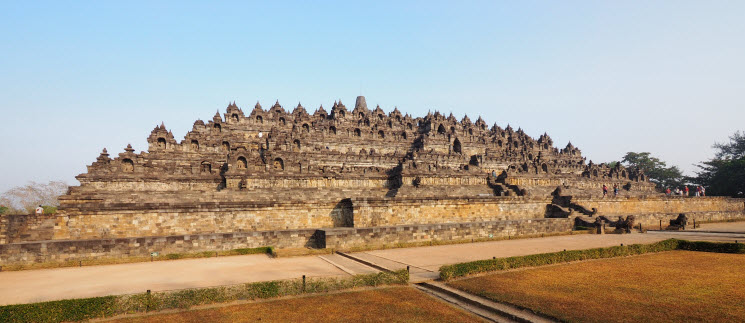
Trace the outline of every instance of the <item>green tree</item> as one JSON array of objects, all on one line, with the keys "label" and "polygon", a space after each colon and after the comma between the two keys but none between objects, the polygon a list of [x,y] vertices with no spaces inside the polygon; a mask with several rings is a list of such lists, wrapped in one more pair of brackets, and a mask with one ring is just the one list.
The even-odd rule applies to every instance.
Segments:
[{"label": "green tree", "polygon": [[680,169],[676,166],[670,166],[668,167],[666,163],[658,158],[651,156],[651,153],[647,152],[627,152],[623,158],[621,163],[628,168],[634,168],[638,167],[643,170],[650,180],[656,184],[658,188],[676,187],[684,185],[684,177]]},{"label": "green tree", "polygon": [[713,159],[701,162],[698,166],[700,170],[697,175],[689,180],[705,187],[707,195],[712,195],[742,197],[745,193],[745,134],[738,131],[729,137],[730,143],[716,143],[712,146],[717,150]]}]

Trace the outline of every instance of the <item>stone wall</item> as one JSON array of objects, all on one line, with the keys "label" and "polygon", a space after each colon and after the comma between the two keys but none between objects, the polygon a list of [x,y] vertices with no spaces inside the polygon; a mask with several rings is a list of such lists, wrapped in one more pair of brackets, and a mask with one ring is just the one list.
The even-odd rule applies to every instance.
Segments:
[{"label": "stone wall", "polygon": [[[689,225],[693,225],[694,220],[698,223],[709,222],[736,221],[745,221],[745,212],[741,211],[722,211],[716,212],[705,211],[703,212],[687,212],[685,213],[688,218]],[[677,218],[678,214],[676,213],[657,213],[651,214],[635,215],[635,224],[642,224],[643,228],[653,230],[665,229],[669,225],[669,221]],[[610,216],[611,220],[615,220],[616,219]]]},{"label": "stone wall", "polygon": [[137,207],[129,205],[111,206],[105,211],[88,211],[78,214],[67,214],[60,217],[54,239],[90,239],[195,234],[222,232],[324,228],[353,226],[366,227],[411,224],[430,224],[544,218],[548,200],[517,197],[501,197],[497,198],[451,199],[359,199],[343,200],[332,203],[274,203],[266,204],[252,203],[209,203],[182,205],[141,205]]},{"label": "stone wall", "polygon": [[34,263],[61,263],[73,261],[97,259],[123,259],[133,257],[148,257],[152,251],[162,254],[177,253],[190,253],[270,246],[277,248],[296,248],[301,247],[345,249],[433,241],[456,241],[460,240],[524,236],[571,231],[573,222],[569,219],[533,219],[527,220],[492,221],[466,223],[430,224],[359,228],[344,228],[265,231],[204,234],[105,239],[59,240],[0,244],[0,265],[26,265]]},{"label": "stone wall", "polygon": [[133,257],[148,257],[152,251],[162,254],[177,253],[190,253],[208,251],[221,251],[242,248],[251,248],[269,246],[280,248],[305,247],[314,247],[318,244],[315,239],[316,230],[303,230],[262,231],[169,236],[108,239],[66,240],[58,240],[20,243],[0,244],[0,265],[23,265],[35,263],[61,263],[70,261],[89,260],[98,258],[115,259],[123,259]]},{"label": "stone wall", "polygon": [[111,207],[105,211],[92,211],[79,214],[67,214],[59,217],[59,230],[55,231],[54,239],[90,239],[199,234],[225,232],[309,229],[338,226],[345,221],[335,218],[340,215],[337,209],[343,206],[338,203],[310,203],[306,204],[294,203],[251,204],[243,203],[204,203],[200,204],[147,206],[134,207],[125,206],[121,208]]},{"label": "stone wall", "polygon": [[38,215],[34,214],[28,215],[0,215],[0,244],[14,242],[27,241],[48,240],[53,238],[53,228],[55,224],[55,216],[50,214]]},{"label": "stone wall", "polygon": [[355,227],[370,227],[415,224],[427,224],[495,221],[544,218],[546,213],[546,206],[551,199],[515,197],[491,197],[489,198],[454,199],[409,199],[405,200],[367,199],[354,200],[354,209]]},{"label": "stone wall", "polygon": [[597,208],[599,215],[623,215],[662,214],[666,213],[672,214],[698,212],[745,211],[745,201],[741,199],[737,199],[725,197],[680,197],[651,196],[643,198],[635,197],[615,197],[599,198],[573,198],[572,201],[588,209]]},{"label": "stone wall", "polygon": [[[545,198],[505,196],[501,197],[466,198],[354,198],[321,203],[299,203],[295,202],[279,203],[240,202],[173,204],[131,204],[109,205],[105,211],[85,210],[64,213],[56,218],[56,227],[53,216],[0,218],[0,235],[7,242],[48,240],[92,239],[201,234],[221,232],[237,232],[328,228],[352,226],[356,228],[420,224],[434,224],[537,219],[544,218],[551,200]],[[745,212],[744,200],[718,197],[626,197],[610,198],[576,198],[572,201],[588,209],[598,208],[598,215],[615,216],[619,215],[670,214],[702,212]]]},{"label": "stone wall", "polygon": [[572,230],[573,224],[572,219],[532,219],[526,220],[489,221],[480,222],[412,225],[360,228],[344,228],[324,229],[325,247],[344,250],[359,247],[374,247],[378,246],[435,241],[460,241],[473,239],[502,238],[567,232]]}]

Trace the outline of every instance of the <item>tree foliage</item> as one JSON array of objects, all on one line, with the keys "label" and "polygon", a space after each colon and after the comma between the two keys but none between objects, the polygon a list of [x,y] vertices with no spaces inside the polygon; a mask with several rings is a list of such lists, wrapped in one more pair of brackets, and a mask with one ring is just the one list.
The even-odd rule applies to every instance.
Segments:
[{"label": "tree foliage", "polygon": [[15,187],[6,191],[0,195],[0,205],[7,207],[6,213],[32,213],[39,204],[47,207],[54,207],[59,206],[58,197],[66,192],[68,186],[65,182],[59,181],[51,181],[45,184],[31,181],[27,185]]},{"label": "tree foliage", "polygon": [[658,158],[651,156],[651,153],[647,152],[628,152],[623,158],[621,162],[628,168],[633,168],[638,167],[643,170],[650,180],[656,184],[658,188],[676,187],[684,185],[684,177],[680,169],[676,166],[670,166],[668,167],[666,163]]},{"label": "tree foliage", "polygon": [[738,131],[731,136],[729,143],[716,143],[712,146],[716,149],[715,157],[710,160],[701,162],[698,166],[700,169],[696,177],[691,178],[690,180],[705,187],[707,195],[712,195],[742,197],[745,195],[745,134]]}]

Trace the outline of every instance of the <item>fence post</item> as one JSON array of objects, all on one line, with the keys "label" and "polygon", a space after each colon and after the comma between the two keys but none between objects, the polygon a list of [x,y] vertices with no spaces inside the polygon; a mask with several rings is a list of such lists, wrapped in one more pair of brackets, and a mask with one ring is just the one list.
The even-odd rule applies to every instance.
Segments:
[{"label": "fence post", "polygon": [[303,275],[302,278],[302,292],[304,293],[306,290],[306,275]]},{"label": "fence post", "polygon": [[148,289],[146,293],[147,294],[146,301],[146,312],[149,312],[151,304],[151,290]]}]

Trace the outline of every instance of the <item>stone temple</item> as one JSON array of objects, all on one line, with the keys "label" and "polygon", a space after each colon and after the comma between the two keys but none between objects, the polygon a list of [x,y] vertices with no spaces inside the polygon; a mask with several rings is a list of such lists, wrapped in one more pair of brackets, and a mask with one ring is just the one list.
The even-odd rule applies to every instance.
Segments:
[{"label": "stone temple", "polygon": [[[546,133],[534,139],[519,129],[490,126],[482,119],[458,119],[435,112],[416,118],[395,109],[387,114],[379,107],[370,109],[361,95],[351,110],[338,100],[328,111],[322,106],[311,114],[299,104],[289,112],[278,103],[265,110],[258,102],[248,115],[234,103],[208,121],[197,120],[180,143],[163,124],[155,127],[147,138],[148,151],[136,153],[130,145],[115,156],[104,150],[78,179],[81,183],[59,199],[61,204],[58,215],[4,217],[0,222],[0,256],[11,263],[72,260],[87,257],[126,257],[158,252],[206,251],[259,246],[330,248],[347,248],[447,240],[461,240],[568,232],[579,221],[590,222],[601,215],[607,220],[634,215],[636,224],[655,227],[685,213],[690,220],[713,221],[745,217],[743,200],[717,197],[695,198],[669,197],[657,192],[641,170],[588,162],[571,143],[560,149]],[[619,197],[602,197],[602,185],[621,187]]]}]

